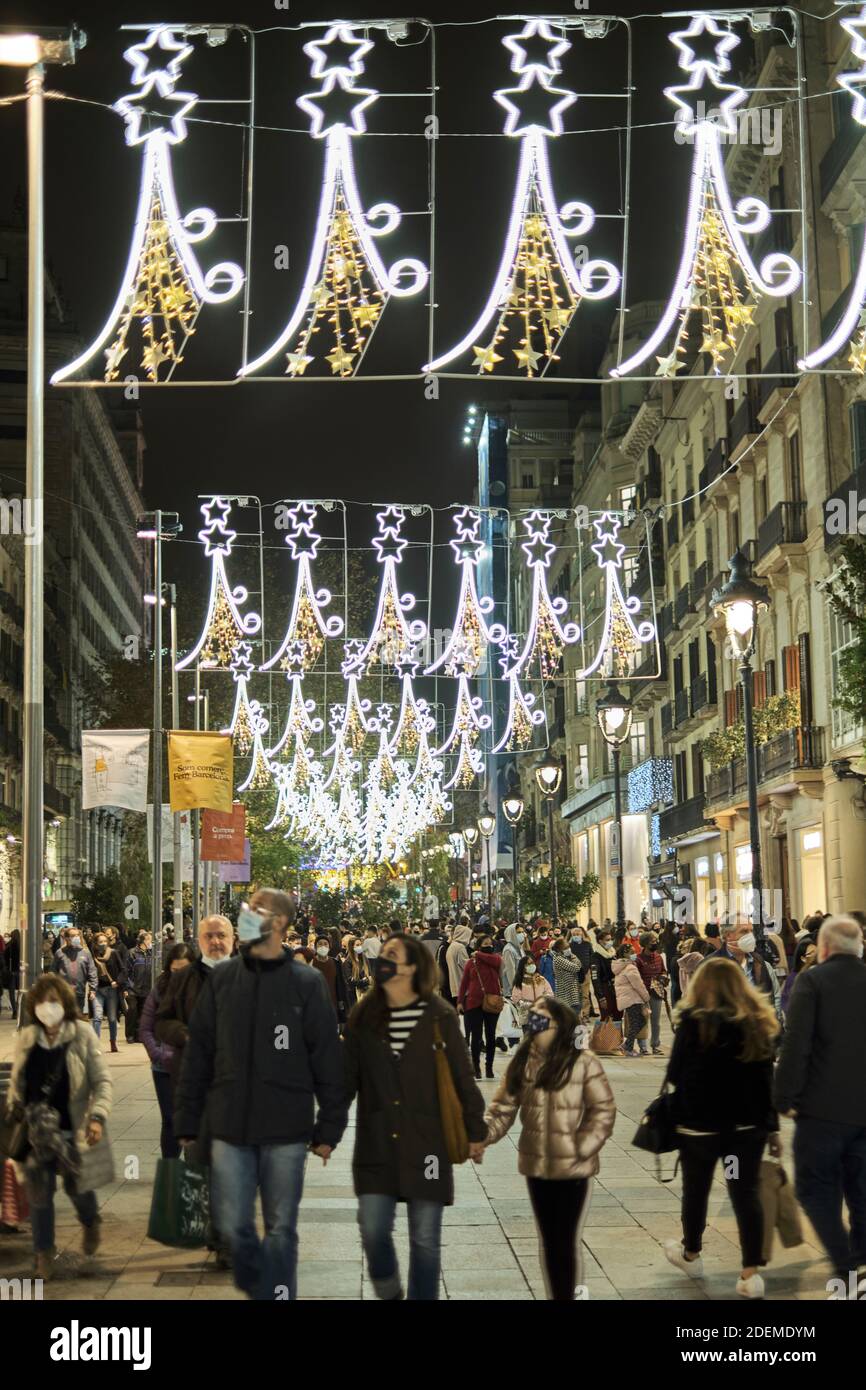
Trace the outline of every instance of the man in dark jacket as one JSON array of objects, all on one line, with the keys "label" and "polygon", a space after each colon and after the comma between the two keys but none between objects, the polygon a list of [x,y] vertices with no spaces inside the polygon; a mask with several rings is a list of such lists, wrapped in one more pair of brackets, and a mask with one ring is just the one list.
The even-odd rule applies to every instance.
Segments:
[{"label": "man in dark jacket", "polygon": [[[285,894],[271,889],[258,891],[238,916],[239,955],[213,972],[198,1000],[190,1025],[175,1107],[175,1130],[184,1146],[198,1135],[206,1104],[211,1141],[212,1192],[216,1223],[231,1247],[236,1285],[261,1302],[297,1298],[297,1215],[308,1148],[327,1162],[345,1129],[348,1114],[342,1049],[334,1010],[321,972],[296,965],[281,946],[293,905]],[[260,1188],[267,1235],[260,1241],[256,1228],[255,1202]]]},{"label": "man in dark jacket", "polygon": [[231,954],[234,930],[226,917],[214,915],[201,920],[197,937],[201,958],[185,970],[172,973],[169,977],[169,983],[156,1014],[154,1031],[156,1040],[173,1048],[173,1057],[171,1070],[173,1091],[176,1087],[184,1051],[189,1035],[189,1025],[200,993],[214,968],[228,962]]},{"label": "man in dark jacket", "polygon": [[741,967],[752,985],[767,996],[778,1014],[779,1010],[779,988],[775,972],[763,957],[756,950],[756,939],[751,923],[744,920],[723,923],[720,928],[722,943],[721,948],[705,957],[705,961],[716,958],[731,959]]},{"label": "man in dark jacket", "polygon": [[[866,1298],[866,1087],[862,1074],[862,1060],[866,1054],[866,969],[863,964],[863,939],[859,925],[849,917],[827,918],[819,930],[817,964],[797,976],[787,1015],[787,1028],[775,1079],[775,1099],[778,1110],[796,1115],[794,1150],[797,1196],[823,1244],[842,1283],[839,1297]],[[842,1197],[848,1207],[850,1231],[846,1231],[842,1217]]]}]

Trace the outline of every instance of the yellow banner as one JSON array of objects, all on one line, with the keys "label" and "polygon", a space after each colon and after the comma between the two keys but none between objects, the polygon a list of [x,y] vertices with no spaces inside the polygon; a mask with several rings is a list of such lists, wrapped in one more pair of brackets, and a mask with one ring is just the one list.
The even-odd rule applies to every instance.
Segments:
[{"label": "yellow banner", "polygon": [[209,732],[168,731],[168,762],[170,807],[172,812],[198,808],[210,808],[218,811],[231,812],[233,801],[233,754],[231,735]]}]

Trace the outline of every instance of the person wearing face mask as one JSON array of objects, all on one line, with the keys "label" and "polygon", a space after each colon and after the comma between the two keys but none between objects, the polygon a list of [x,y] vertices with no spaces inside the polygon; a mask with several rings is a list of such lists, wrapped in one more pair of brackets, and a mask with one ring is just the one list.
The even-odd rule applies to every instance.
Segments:
[{"label": "person wearing face mask", "polygon": [[505,943],[502,953],[501,982],[503,995],[507,998],[511,997],[512,990],[517,971],[523,955],[526,942],[526,934],[517,923],[505,927],[504,938]]},{"label": "person wearing face mask", "polygon": [[8,992],[12,1016],[17,1017],[17,1004],[20,975],[20,932],[19,928],[14,928],[10,933],[0,960],[0,1005],[4,991]]},{"label": "person wearing face mask", "polygon": [[495,952],[492,936],[482,934],[478,939],[477,948],[465,966],[458,990],[457,1003],[458,1012],[465,1015],[468,1039],[476,1080],[481,1076],[480,1065],[482,1038],[484,1042],[487,1080],[494,1079],[493,1064],[496,1047],[496,1029],[503,996],[500,983],[501,956]]},{"label": "person wearing face mask", "polygon": [[[774,1094],[778,1110],[795,1117],[794,1157],[796,1193],[832,1263],[839,1283],[831,1298],[835,1301],[866,1299],[866,1092],[862,1077],[862,1060],[866,1054],[866,969],[863,962],[864,946],[860,924],[849,916],[825,918],[818,932],[816,964],[798,973],[787,1013],[787,1026],[775,1075]],[[843,1222],[843,1200],[848,1209],[848,1229]]]},{"label": "person wearing face mask", "polygon": [[[465,967],[469,959],[469,949],[472,938],[471,929],[466,918],[462,918],[453,928],[451,940],[446,952],[446,966],[448,974],[449,986],[452,1000],[457,1000]],[[468,1027],[464,1017],[464,1026],[468,1043]]]},{"label": "person wearing face mask", "polygon": [[583,971],[580,982],[579,1018],[582,1023],[589,1018],[592,1011],[592,985],[591,976],[593,948],[583,927],[575,923],[570,930],[570,946],[573,957],[578,960]]},{"label": "person wearing face mask", "polygon": [[616,1001],[615,978],[611,967],[616,954],[611,933],[607,928],[597,930],[595,947],[593,951],[591,967],[592,982],[598,1004],[601,1019],[619,1021],[622,1016]]},{"label": "person wearing face mask", "polygon": [[554,971],[554,995],[578,1013],[581,1003],[581,983],[583,976],[583,968],[580,962],[571,952],[570,945],[562,937],[553,939],[551,949]]},{"label": "person wearing face mask", "polygon": [[[212,1218],[230,1249],[236,1286],[255,1301],[280,1301],[297,1298],[298,1212],[308,1151],[327,1162],[342,1136],[348,1119],[343,1058],[336,1017],[322,972],[298,966],[283,950],[283,937],[295,912],[292,898],[276,889],[259,889],[238,914],[239,955],[210,971],[191,1018],[177,1090],[174,1122],[179,1141],[187,1150],[207,1123],[210,1140]],[[256,1204],[259,1193],[265,1221],[263,1240],[256,1227]]]},{"label": "person wearing face mask", "polygon": [[528,1019],[528,1034],[515,1053],[485,1117],[488,1129],[487,1146],[499,1142],[520,1115],[521,1131],[518,1146],[518,1170],[525,1177],[539,1235],[547,1297],[553,1301],[574,1301],[577,1286],[581,1283],[580,1240],[594,1176],[600,1170],[599,1155],[613,1130],[616,1113],[614,1098],[599,1060],[590,1052],[576,1048],[577,1019],[574,1011],[554,997],[534,1003]]},{"label": "person wearing face mask", "polygon": [[[624,1056],[648,1055],[647,1044],[638,1040],[649,1011],[649,994],[636,966],[636,954],[632,946],[624,942],[618,949],[611,966],[615,982],[616,1003],[624,1018]],[[637,1041],[639,1050],[636,1055],[634,1045]]]},{"label": "person wearing face mask", "polygon": [[24,1114],[30,1146],[23,1162],[31,1219],[37,1278],[50,1281],[59,1270],[55,1245],[54,1195],[59,1177],[83,1227],[82,1250],[86,1258],[95,1254],[100,1244],[100,1222],[96,1197],[88,1180],[85,1154],[103,1138],[105,1124],[112,1108],[112,1081],[91,1025],[80,1017],[76,997],[68,983],[53,972],[39,976],[25,998],[24,1014],[27,1021],[17,1035],[6,1106]]},{"label": "person wearing face mask", "polygon": [[97,985],[97,973],[91,954],[83,947],[81,934],[78,928],[66,928],[63,934],[64,944],[54,957],[53,969],[72,989],[75,995],[79,1011],[85,1014],[89,995],[95,992]]},{"label": "person wearing face mask", "polygon": [[776,972],[756,950],[756,938],[751,924],[742,918],[731,922],[724,922],[720,927],[722,944],[720,949],[706,957],[706,961],[722,958],[731,959],[743,969],[749,982],[771,1000],[778,1016],[780,1003],[780,992]]},{"label": "person wearing face mask", "polygon": [[512,1003],[516,1007],[519,1021],[525,1037],[527,1035],[529,1015],[537,1000],[553,997],[553,991],[549,983],[539,971],[537,965],[529,953],[521,957],[514,980],[511,997]]},{"label": "person wearing face mask", "polygon": [[541,955],[549,950],[552,939],[549,923],[543,919],[537,919],[530,943],[530,950],[537,963]]},{"label": "person wearing face mask", "polygon": [[348,1015],[345,985],[342,969],[332,955],[330,937],[320,934],[315,941],[313,967],[323,975],[331,1001],[340,1024],[344,1024]]},{"label": "person wearing face mask", "polygon": [[161,1117],[160,1149],[163,1158],[177,1158],[180,1154],[180,1147],[174,1135],[173,1126],[170,1067],[173,1057],[173,1050],[168,1044],[159,1042],[154,1035],[155,1014],[173,976],[193,965],[198,956],[190,943],[180,942],[171,947],[165,956],[163,971],[143,1002],[137,1028],[137,1034],[151,1062],[152,1075]]},{"label": "person wearing face mask", "polygon": [[224,966],[230,960],[233,938],[233,929],[228,919],[222,916],[214,915],[202,919],[199,925],[198,940],[200,955],[190,969],[173,975],[169,980],[156,1011],[154,1029],[155,1039],[172,1049],[169,1070],[172,1080],[172,1094],[176,1091],[184,1049],[188,1041],[190,1021],[200,995],[213,971]]},{"label": "person wearing face mask", "polygon": [[484,1101],[473,1079],[454,1009],[435,994],[435,967],[428,951],[415,937],[399,934],[390,937],[374,966],[374,986],[351,1013],[344,1040],[346,1087],[349,1100],[358,1098],[353,1177],[359,1204],[359,1225],[370,1277],[378,1298],[395,1301],[405,1297],[393,1237],[397,1203],[406,1203],[409,1235],[409,1267],[406,1295],[410,1301],[433,1301],[439,1297],[441,1231],[444,1207],[454,1202],[453,1170],[443,1128],[436,1070],[436,1053],[445,1054],[469,1142],[469,1157],[480,1162],[486,1130],[483,1120]]},{"label": "person wearing face mask", "polygon": [[149,933],[141,931],[133,951],[127,954],[126,975],[126,999],[125,1034],[127,1043],[135,1043],[139,1041],[139,1021],[143,1007],[151,992],[152,966],[152,956]]},{"label": "person wearing face mask", "polygon": [[121,993],[126,984],[126,980],[121,962],[116,953],[109,947],[105,933],[99,931],[94,938],[93,959],[97,974],[97,986],[93,996],[93,1028],[98,1039],[101,1035],[102,1018],[107,1017],[109,1025],[110,1049],[112,1053],[118,1052],[117,1039],[118,1019]]},{"label": "person wearing face mask", "polygon": [[371,985],[370,968],[364,953],[362,940],[348,933],[343,939],[343,947],[340,960],[346,994],[347,1005],[349,1012]]}]

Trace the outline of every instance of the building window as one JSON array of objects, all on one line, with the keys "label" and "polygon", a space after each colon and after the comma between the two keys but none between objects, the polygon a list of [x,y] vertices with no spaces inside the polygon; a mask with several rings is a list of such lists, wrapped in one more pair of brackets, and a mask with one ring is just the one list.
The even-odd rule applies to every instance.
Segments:
[{"label": "building window", "polygon": [[620,509],[624,512],[628,512],[636,510],[637,506],[637,494],[638,490],[636,485],[630,485],[620,489]]},{"label": "building window", "polygon": [[578,752],[576,774],[576,783],[577,789],[584,789],[588,787],[590,782],[589,767],[589,748],[587,744],[580,744],[578,747]]},{"label": "building window", "polygon": [[731,510],[730,515],[731,549],[733,554],[740,549],[740,529],[739,514],[738,510]]},{"label": "building window", "polygon": [[757,521],[759,523],[766,519],[768,512],[768,482],[766,474],[758,480],[756,494]]},{"label": "building window", "polygon": [[837,613],[831,610],[831,680],[833,700],[831,715],[833,740],[834,745],[841,746],[855,741],[863,737],[864,725],[856,720],[850,713],[837,707],[835,701],[839,691],[839,672],[842,655],[856,641],[855,632],[851,625]]},{"label": "building window", "polygon": [[648,755],[647,725],[643,722],[634,722],[630,734],[630,748],[632,765],[636,765],[644,760]]},{"label": "building window", "polygon": [[535,487],[535,481],[533,473],[528,472],[524,470],[522,473],[522,480],[521,485],[523,490],[533,490]]},{"label": "building window", "polygon": [[792,502],[798,504],[803,500],[802,473],[799,431],[794,431],[789,438],[787,447],[789,482],[789,494]]}]

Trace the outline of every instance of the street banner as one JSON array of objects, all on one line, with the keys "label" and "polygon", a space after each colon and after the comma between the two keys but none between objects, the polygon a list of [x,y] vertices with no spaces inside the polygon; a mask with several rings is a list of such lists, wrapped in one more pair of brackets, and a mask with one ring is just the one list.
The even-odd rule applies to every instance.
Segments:
[{"label": "street banner", "polygon": [[238,863],[243,861],[245,845],[245,806],[241,803],[235,803],[229,813],[207,810],[203,812],[201,822],[201,860],[225,863]]},{"label": "street banner", "polygon": [[[181,842],[181,854],[184,878],[190,877],[193,857],[192,839],[191,812],[182,812],[180,816]],[[161,836],[161,857],[164,862],[173,861],[174,831],[174,817],[169,804],[164,803],[162,807]],[[153,806],[147,805],[147,826],[148,860],[153,863]]]},{"label": "street banner", "polygon": [[150,734],[148,730],[97,730],[82,732],[82,809],[110,807],[142,812],[146,810]]},{"label": "street banner", "polygon": [[622,873],[622,861],[620,831],[618,823],[613,821],[608,824],[608,864],[609,876],[616,877]]},{"label": "street banner", "polygon": [[172,812],[198,808],[209,808],[224,812],[231,812],[233,803],[233,758],[232,739],[229,734],[201,731],[168,731],[168,763],[170,802]]},{"label": "street banner", "polygon": [[249,883],[251,875],[251,847],[249,839],[244,839],[244,856],[242,862],[225,862],[219,864],[219,877],[224,884],[233,883]]}]

